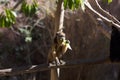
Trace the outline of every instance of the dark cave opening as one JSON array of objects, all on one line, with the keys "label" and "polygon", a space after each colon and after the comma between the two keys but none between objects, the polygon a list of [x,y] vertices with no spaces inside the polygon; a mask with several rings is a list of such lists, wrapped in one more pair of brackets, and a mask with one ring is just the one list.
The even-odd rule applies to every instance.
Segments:
[{"label": "dark cave opening", "polygon": [[120,32],[116,27],[112,26],[111,40],[110,43],[110,60],[113,62],[119,62],[120,60]]}]

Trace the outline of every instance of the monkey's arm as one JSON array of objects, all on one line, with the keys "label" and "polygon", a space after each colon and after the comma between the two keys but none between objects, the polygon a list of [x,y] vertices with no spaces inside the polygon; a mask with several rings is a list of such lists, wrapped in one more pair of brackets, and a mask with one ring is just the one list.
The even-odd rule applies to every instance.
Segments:
[{"label": "monkey's arm", "polygon": [[[57,58],[56,53],[56,52],[54,48],[56,48],[54,46],[54,44],[50,50],[50,51],[48,55],[48,61],[50,68],[52,66],[56,66],[57,65],[56,56]],[[49,80],[57,80],[58,78],[59,71],[58,73],[57,69],[53,68],[52,67],[50,73],[51,79]]]},{"label": "monkey's arm", "polygon": [[53,45],[51,50],[50,51],[48,55],[48,63],[50,63],[54,65],[59,65],[60,63],[60,61],[57,55],[55,48],[55,46]]}]

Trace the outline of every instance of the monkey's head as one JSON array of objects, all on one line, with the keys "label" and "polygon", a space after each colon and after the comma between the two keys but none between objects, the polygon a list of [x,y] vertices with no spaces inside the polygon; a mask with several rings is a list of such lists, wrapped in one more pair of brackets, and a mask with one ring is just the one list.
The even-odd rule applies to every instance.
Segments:
[{"label": "monkey's head", "polygon": [[65,39],[65,33],[61,32],[57,32],[55,38],[54,39],[54,43],[61,44],[62,44],[62,43]]}]

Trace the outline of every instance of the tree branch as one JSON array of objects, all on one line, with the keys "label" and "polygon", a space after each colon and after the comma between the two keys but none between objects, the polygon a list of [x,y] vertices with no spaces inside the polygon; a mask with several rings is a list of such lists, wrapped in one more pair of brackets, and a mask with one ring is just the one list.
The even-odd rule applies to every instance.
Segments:
[{"label": "tree branch", "polygon": [[59,30],[63,28],[64,14],[63,0],[58,0],[57,5],[56,11],[55,14],[55,23],[54,36],[55,38],[56,32],[61,31]]},{"label": "tree branch", "polygon": [[74,67],[78,67],[82,65],[94,64],[109,63],[110,62],[108,58],[109,57],[102,57],[104,58],[90,59],[80,59],[76,60],[72,61],[74,60],[66,61],[66,64],[65,65],[55,66],[51,66],[51,67],[47,65],[49,64],[43,64],[37,65],[27,66],[15,68],[1,69],[0,72],[0,76],[10,76],[23,74],[28,73],[32,73],[36,72],[41,71],[51,70],[51,68],[57,69],[58,68],[67,68]]},{"label": "tree branch", "polygon": [[99,10],[103,13],[107,15],[106,16],[110,18],[111,20],[115,21],[115,24],[117,22],[120,26],[120,23],[115,17],[110,14],[108,13],[110,12],[108,12],[103,9],[102,8],[99,4],[97,0],[95,0],[96,4],[97,5]]},{"label": "tree branch", "polygon": [[63,30],[64,18],[64,2],[62,2],[61,7],[61,11],[60,18],[59,27],[59,31],[62,31]]},{"label": "tree branch", "polygon": [[[110,18],[106,18],[108,17],[102,15],[102,14],[98,12],[94,9],[92,7],[88,1],[86,0],[85,2],[85,6],[94,13],[102,19],[106,21],[111,25],[112,24],[113,25],[120,30],[120,28],[119,21],[117,19],[106,12],[101,10],[100,4],[99,6],[98,3],[96,3],[99,7],[99,8],[104,14],[109,16]],[[111,19],[111,18],[113,19],[117,22],[115,22],[112,20]]]}]

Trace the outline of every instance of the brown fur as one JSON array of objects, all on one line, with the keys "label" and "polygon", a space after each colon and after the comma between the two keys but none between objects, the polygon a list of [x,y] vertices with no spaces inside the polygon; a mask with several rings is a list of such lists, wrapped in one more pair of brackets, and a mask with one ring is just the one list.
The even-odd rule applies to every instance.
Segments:
[{"label": "brown fur", "polygon": [[[67,50],[65,45],[62,44],[62,40],[65,39],[65,33],[61,32],[57,32],[55,37],[54,40],[54,44],[53,44],[51,49],[48,55],[48,62],[51,62],[56,61],[58,63],[60,63],[60,59],[62,56],[66,51]],[[57,57],[57,60],[56,59]]]}]

